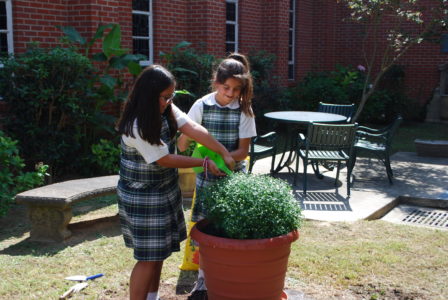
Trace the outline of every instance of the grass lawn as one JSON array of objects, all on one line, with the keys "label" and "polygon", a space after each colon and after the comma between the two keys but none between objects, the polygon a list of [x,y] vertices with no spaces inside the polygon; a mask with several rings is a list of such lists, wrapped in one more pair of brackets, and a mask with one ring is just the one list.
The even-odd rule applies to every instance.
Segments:
[{"label": "grass lawn", "polygon": [[396,134],[393,140],[392,146],[393,152],[401,151],[410,152],[414,152],[416,151],[414,143],[415,139],[442,140],[448,140],[448,124],[422,123],[413,122],[411,123],[405,123],[401,125],[398,129]]},{"label": "grass lawn", "polygon": [[[292,247],[286,283],[287,288],[302,291],[314,299],[342,298],[347,299],[448,299],[446,276],[448,269],[448,232],[416,227],[397,225],[378,220],[349,223],[335,223],[307,221],[300,231],[301,237]],[[14,216],[0,218],[0,279],[0,299],[55,299],[73,284],[63,278],[70,275],[91,275],[103,272],[105,276],[92,281],[86,289],[75,295],[72,299],[126,299],[128,295],[128,279],[134,263],[131,250],[125,248],[117,221],[101,222],[73,228],[73,236],[63,243],[45,244],[27,241],[29,228],[23,207],[15,205],[11,212]],[[196,271],[180,271],[178,267],[182,260],[182,253],[176,253],[166,260],[163,270],[161,293],[164,299],[186,299],[196,276]],[[99,204],[91,200],[75,206],[76,222],[102,215],[114,215],[117,209],[114,198],[110,197]],[[87,206],[90,212],[85,214]]]},{"label": "grass lawn", "polygon": [[[286,283],[286,288],[300,290],[313,299],[448,299],[447,275],[448,271],[448,231],[400,225],[377,220],[348,223],[338,223],[307,221],[300,231],[300,238],[292,247]],[[63,243],[46,244],[27,241],[30,228],[23,205],[14,205],[7,216],[0,218],[0,299],[56,299],[73,284],[63,278],[72,275],[91,275],[102,272],[106,275],[91,282],[88,287],[71,299],[128,299],[128,278],[134,263],[131,249],[125,249],[117,219],[102,221],[98,217],[115,215],[117,211],[115,196],[110,196],[75,204],[72,231],[74,235]],[[196,272],[179,270],[183,252],[172,255],[165,263],[162,276],[161,296],[165,300],[186,299],[196,277]],[[448,125],[424,124],[403,124],[394,141],[395,151],[412,151],[414,138],[435,139],[448,139]],[[86,226],[84,220],[98,220]]]}]

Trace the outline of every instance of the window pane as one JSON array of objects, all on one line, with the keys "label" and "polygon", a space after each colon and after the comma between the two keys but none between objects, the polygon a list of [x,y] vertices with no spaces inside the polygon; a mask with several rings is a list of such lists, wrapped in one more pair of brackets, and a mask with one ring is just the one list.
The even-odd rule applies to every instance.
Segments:
[{"label": "window pane", "polygon": [[133,42],[133,54],[140,54],[145,55],[149,60],[149,40],[141,39],[134,39]]},{"label": "window pane", "polygon": [[6,6],[5,2],[1,1],[0,4],[0,29],[6,30],[7,28],[7,19],[6,10]]},{"label": "window pane", "polygon": [[290,0],[290,10],[293,10],[294,8],[294,0]]},{"label": "window pane", "polygon": [[226,41],[229,41],[234,42],[235,40],[235,25],[231,24],[226,24]]},{"label": "window pane", "polygon": [[291,45],[293,40],[293,31],[291,30],[289,30],[289,45]]},{"label": "window pane", "polygon": [[289,66],[288,64],[288,79],[294,79],[294,65],[290,64]]},{"label": "window pane", "polygon": [[229,21],[236,21],[236,3],[226,3],[226,20]]},{"label": "window pane", "polygon": [[293,16],[293,12],[290,12],[289,15],[289,28],[292,28],[294,26],[293,21],[294,20]]},{"label": "window pane", "polygon": [[132,4],[133,10],[147,11],[151,10],[149,8],[149,0],[133,0]]},{"label": "window pane", "polygon": [[288,48],[288,59],[290,62],[293,58],[292,51],[293,53],[293,49],[290,45]]},{"label": "window pane", "polygon": [[147,15],[143,15],[133,14],[133,36],[148,36],[149,32],[149,20]]},{"label": "window pane", "polygon": [[0,33],[0,52],[8,52],[7,38],[7,34],[5,33]]},{"label": "window pane", "polygon": [[236,52],[235,45],[235,43],[226,43],[226,53]]}]

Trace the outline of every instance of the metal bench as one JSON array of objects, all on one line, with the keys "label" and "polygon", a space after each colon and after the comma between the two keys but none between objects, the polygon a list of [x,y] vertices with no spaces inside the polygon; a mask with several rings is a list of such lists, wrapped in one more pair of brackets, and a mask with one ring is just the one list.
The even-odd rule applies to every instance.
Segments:
[{"label": "metal bench", "polygon": [[31,224],[30,240],[37,241],[55,241],[59,242],[69,237],[71,234],[67,227],[72,217],[72,204],[100,196],[115,194],[118,181],[118,175],[96,177],[73,180],[52,184],[26,191],[16,195],[15,199],[17,203],[26,205],[28,208],[28,213]]}]

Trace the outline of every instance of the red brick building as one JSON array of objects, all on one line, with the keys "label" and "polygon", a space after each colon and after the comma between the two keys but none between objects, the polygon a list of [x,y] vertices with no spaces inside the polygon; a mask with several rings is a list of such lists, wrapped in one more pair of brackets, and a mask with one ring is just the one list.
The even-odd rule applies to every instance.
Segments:
[{"label": "red brick building", "polygon": [[[25,51],[27,43],[38,40],[42,46],[52,46],[57,45],[62,34],[55,25],[72,26],[88,38],[96,29],[98,24],[117,23],[121,25],[123,46],[148,56],[147,63],[159,62],[159,51],[167,51],[180,41],[191,41],[194,46],[219,57],[223,57],[227,51],[236,51],[247,54],[251,49],[264,50],[277,55],[275,74],[280,80],[280,84],[284,86],[297,82],[309,71],[333,70],[336,64],[353,65],[363,64],[360,39],[356,35],[357,25],[341,21],[348,13],[334,0],[175,0],[168,1],[148,0],[119,1],[112,0],[0,0],[0,51],[19,53]],[[407,92],[422,103],[427,103],[439,80],[437,66],[448,61],[448,53],[442,53],[440,45],[426,43],[408,52],[399,63],[405,66]]]}]

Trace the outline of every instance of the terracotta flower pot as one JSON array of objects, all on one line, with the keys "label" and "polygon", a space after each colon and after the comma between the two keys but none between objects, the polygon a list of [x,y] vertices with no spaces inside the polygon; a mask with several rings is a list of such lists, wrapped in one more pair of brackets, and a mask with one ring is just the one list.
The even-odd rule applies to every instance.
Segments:
[{"label": "terracotta flower pot", "polygon": [[209,300],[234,300],[241,299],[250,300],[278,300],[287,298],[283,291],[285,277],[287,269],[291,243],[298,239],[300,233],[296,230],[282,236],[264,239],[244,240],[231,239],[213,236],[203,232],[208,225],[208,221],[204,220],[197,223],[191,231],[192,238],[199,243],[200,266],[204,271]]},{"label": "terracotta flower pot", "polygon": [[179,179],[179,183],[182,194],[182,196],[186,198],[190,198],[193,197],[194,191],[196,184],[196,174],[192,168],[180,168],[178,169]]}]

